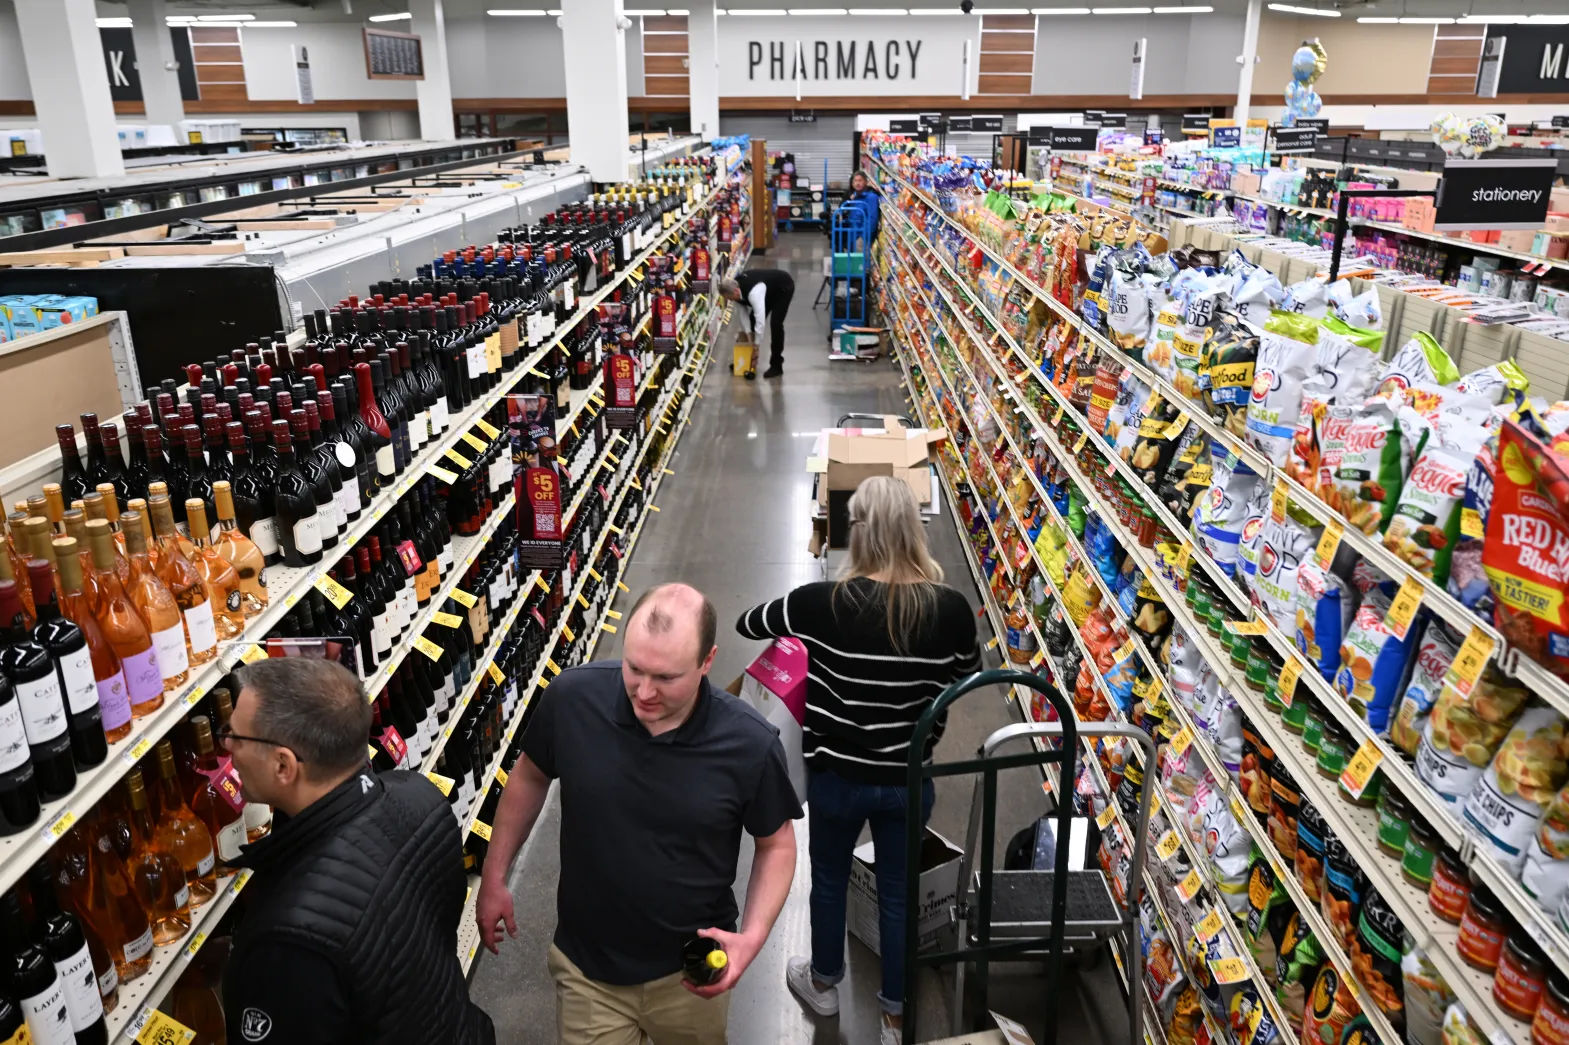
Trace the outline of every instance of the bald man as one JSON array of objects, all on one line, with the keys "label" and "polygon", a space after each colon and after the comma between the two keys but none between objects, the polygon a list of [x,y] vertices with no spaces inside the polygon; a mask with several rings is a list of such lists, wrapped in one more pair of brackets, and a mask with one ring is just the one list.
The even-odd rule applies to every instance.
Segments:
[{"label": "bald man", "polygon": [[[683,584],[652,587],[638,599],[624,627],[623,661],[599,661],[563,672],[538,699],[520,756],[500,799],[476,905],[480,939],[494,954],[505,930],[517,935],[507,869],[538,818],[552,780],[560,780],[561,821],[557,927],[548,963],[557,988],[557,1040],[564,1045],[638,1045],[645,1034],[660,1045],[719,1045],[725,1041],[729,992],[761,949],[788,895],[796,861],[793,821],[801,816],[777,733],[750,706],[711,686],[706,678],[716,650],[715,610],[703,594]],[[682,978],[682,945],[694,934],[717,940],[729,959],[721,980],[699,988]],[[755,852],[741,927],[733,890],[743,830],[753,837]]]}]

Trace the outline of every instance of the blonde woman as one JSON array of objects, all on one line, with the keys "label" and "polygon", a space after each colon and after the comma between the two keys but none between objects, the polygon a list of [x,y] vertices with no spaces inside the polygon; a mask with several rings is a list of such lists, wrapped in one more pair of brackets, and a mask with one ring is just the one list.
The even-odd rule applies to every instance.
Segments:
[{"label": "blonde woman", "polygon": [[[980,661],[974,615],[962,594],[942,582],[942,570],[929,554],[916,500],[903,480],[875,476],[862,482],[850,500],[849,562],[840,581],[810,583],[742,614],[736,629],[748,639],[794,636],[806,643],[809,665],[803,747],[809,770],[812,956],[791,958],[786,972],[790,988],[816,1013],[827,1016],[838,1013],[837,983],[843,978],[847,896],[852,853],[863,826],[870,822],[876,853],[882,975],[883,1043],[898,1042],[903,1004],[907,817],[918,814],[924,826],[935,796],[929,779],[915,805],[905,786],[910,741],[920,715],[948,684],[978,669]],[[929,762],[941,723],[922,756]]]}]

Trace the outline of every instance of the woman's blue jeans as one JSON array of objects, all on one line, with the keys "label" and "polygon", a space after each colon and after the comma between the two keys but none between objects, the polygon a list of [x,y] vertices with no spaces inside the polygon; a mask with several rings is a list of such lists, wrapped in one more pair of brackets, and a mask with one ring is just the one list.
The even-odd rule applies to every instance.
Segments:
[{"label": "woman's blue jeans", "polygon": [[[837,984],[844,977],[847,896],[854,849],[863,826],[869,821],[875,849],[875,870],[879,903],[879,935],[882,973],[881,1006],[888,1014],[903,1014],[906,927],[905,902],[907,883],[906,850],[908,788],[860,783],[827,771],[812,771],[809,782],[808,803],[812,882],[810,902],[812,933],[812,976],[821,984]],[[923,829],[936,798],[932,780],[924,781],[920,814]]]}]

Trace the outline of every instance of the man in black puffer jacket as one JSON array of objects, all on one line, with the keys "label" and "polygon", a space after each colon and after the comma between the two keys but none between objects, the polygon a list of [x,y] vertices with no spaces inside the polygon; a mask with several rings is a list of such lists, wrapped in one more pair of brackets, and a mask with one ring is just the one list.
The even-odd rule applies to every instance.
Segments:
[{"label": "man in black puffer jacket", "polygon": [[223,999],[229,1042],[300,1045],[494,1045],[492,1020],[471,1003],[456,951],[466,887],[460,834],[450,805],[431,782],[414,773],[373,774],[364,759],[372,714],[356,676],[334,662],[309,658],[276,658],[247,667],[229,726],[222,736],[242,780],[245,799],[274,806],[274,827],[268,836],[245,848],[237,864],[255,871],[242,896],[244,910],[224,976]]}]

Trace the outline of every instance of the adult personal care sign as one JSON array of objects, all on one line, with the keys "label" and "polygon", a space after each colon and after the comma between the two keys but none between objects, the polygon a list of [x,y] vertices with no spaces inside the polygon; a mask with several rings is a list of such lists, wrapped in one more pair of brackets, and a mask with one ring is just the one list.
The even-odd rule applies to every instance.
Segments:
[{"label": "adult personal care sign", "polygon": [[850,18],[827,16],[740,16],[732,14],[718,19],[719,95],[728,97],[795,96],[798,85],[802,97],[925,95],[960,95],[964,76],[963,41],[970,38],[972,54],[978,53],[979,18],[947,17]]},{"label": "adult personal care sign", "polygon": [[1528,160],[1482,159],[1478,160],[1450,160],[1445,164],[1436,199],[1435,230],[1499,229],[1504,230],[1532,230],[1541,228],[1545,222],[1556,165],[1553,159]]}]

